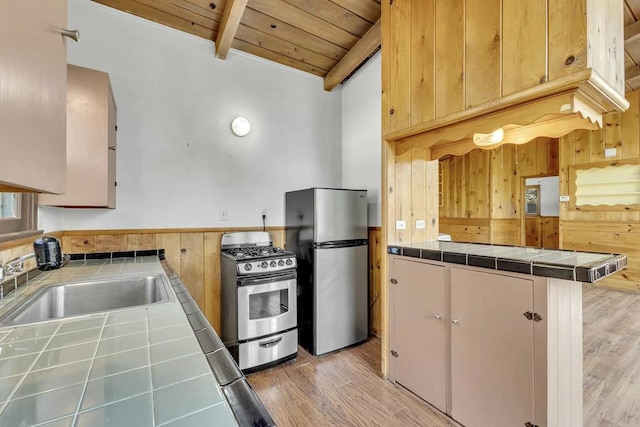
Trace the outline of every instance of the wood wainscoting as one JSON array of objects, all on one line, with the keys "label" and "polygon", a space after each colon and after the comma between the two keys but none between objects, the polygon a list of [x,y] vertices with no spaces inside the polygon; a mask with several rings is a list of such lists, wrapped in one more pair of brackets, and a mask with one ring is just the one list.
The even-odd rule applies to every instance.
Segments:
[{"label": "wood wainscoting", "polygon": [[486,243],[490,243],[490,238],[491,234],[490,225],[491,220],[488,218],[450,218],[440,217],[440,232],[445,233],[450,235],[453,241],[463,242]]},{"label": "wood wainscoting", "polygon": [[[88,230],[66,231],[62,234],[62,248],[65,253],[81,253],[123,251],[162,248],[168,261],[180,277],[214,328],[219,331],[220,323],[220,247],[222,234],[226,232],[239,231],[260,231],[261,227],[249,228],[162,229],[114,230]],[[380,289],[381,279],[380,268],[383,251],[381,244],[381,232],[379,227],[370,227],[369,232],[369,281],[370,311],[369,322],[372,333],[377,335],[380,330]],[[276,246],[285,246],[285,227],[267,227]]]}]

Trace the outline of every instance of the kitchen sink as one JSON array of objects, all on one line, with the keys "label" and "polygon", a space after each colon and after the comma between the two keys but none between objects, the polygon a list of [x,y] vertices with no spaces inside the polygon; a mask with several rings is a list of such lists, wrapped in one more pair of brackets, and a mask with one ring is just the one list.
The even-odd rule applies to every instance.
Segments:
[{"label": "kitchen sink", "polygon": [[105,280],[46,285],[29,296],[22,302],[0,317],[0,326],[10,326],[107,311],[120,309],[158,304],[173,301],[173,295],[170,284],[164,274],[157,275]]}]

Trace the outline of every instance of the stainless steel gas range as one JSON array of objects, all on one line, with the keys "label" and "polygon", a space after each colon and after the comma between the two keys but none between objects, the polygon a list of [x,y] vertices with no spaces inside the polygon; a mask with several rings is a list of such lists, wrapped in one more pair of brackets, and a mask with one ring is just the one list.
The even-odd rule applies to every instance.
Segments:
[{"label": "stainless steel gas range", "polygon": [[271,235],[267,232],[236,232],[222,235],[221,254],[221,337],[243,372],[247,373],[270,367],[282,362],[293,359],[297,356],[298,333],[297,328],[296,258],[294,253],[273,246]]}]

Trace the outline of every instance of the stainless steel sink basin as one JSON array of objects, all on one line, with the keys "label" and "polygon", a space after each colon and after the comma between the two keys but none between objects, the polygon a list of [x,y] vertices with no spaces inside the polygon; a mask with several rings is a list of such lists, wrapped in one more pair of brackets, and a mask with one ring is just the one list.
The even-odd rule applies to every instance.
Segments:
[{"label": "stainless steel sink basin", "polygon": [[11,309],[0,317],[0,326],[7,326],[44,321],[54,319],[133,307],[163,303],[173,301],[173,296],[170,285],[165,276],[160,274],[152,276],[136,277],[129,278],[47,285],[27,297],[22,303]]}]

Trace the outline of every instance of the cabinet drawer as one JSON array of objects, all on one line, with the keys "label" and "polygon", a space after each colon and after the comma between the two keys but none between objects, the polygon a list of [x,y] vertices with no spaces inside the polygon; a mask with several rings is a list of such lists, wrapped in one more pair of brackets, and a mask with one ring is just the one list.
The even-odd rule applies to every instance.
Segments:
[{"label": "cabinet drawer", "polygon": [[258,366],[276,360],[280,359],[297,352],[298,338],[298,329],[275,335],[245,343],[239,345],[239,366],[242,370]]}]

